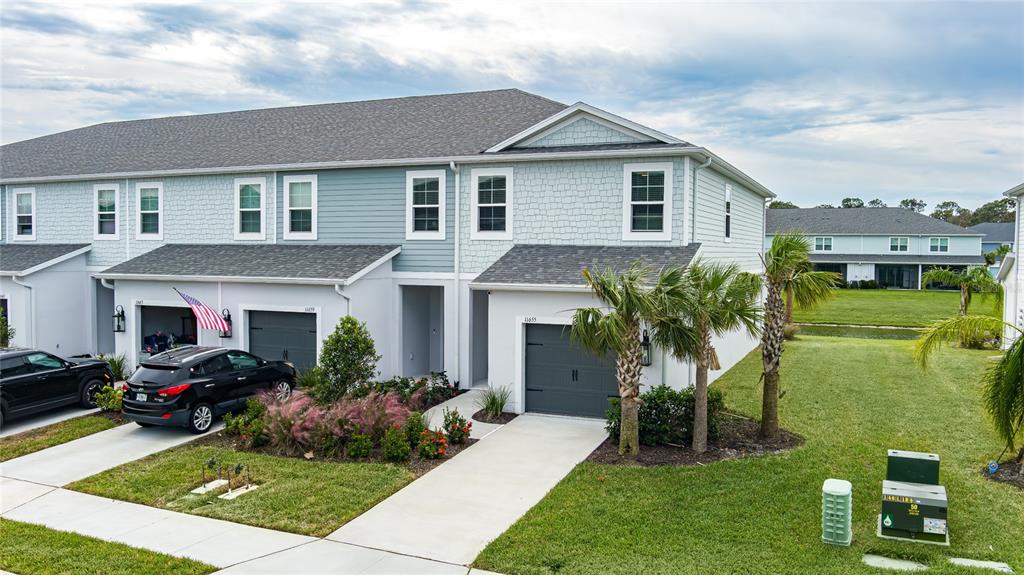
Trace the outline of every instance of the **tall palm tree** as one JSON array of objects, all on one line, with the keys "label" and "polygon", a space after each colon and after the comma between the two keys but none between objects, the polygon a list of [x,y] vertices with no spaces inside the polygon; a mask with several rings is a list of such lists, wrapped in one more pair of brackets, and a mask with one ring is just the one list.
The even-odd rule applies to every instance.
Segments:
[{"label": "tall palm tree", "polygon": [[994,296],[995,308],[998,312],[1002,304],[1002,287],[984,266],[975,266],[956,271],[946,267],[938,267],[930,269],[922,274],[921,279],[922,284],[941,284],[959,287],[960,293],[960,301],[959,316],[966,316],[974,293]]},{"label": "tall palm tree", "polygon": [[[988,367],[982,377],[984,406],[991,417],[997,432],[1011,453],[1015,447],[1024,443],[1024,332],[1016,326],[991,316],[965,315],[950,318],[933,323],[918,340],[915,347],[915,356],[922,368],[926,367],[930,357],[942,344],[952,341],[974,341],[993,340],[1004,328],[1014,331],[1017,335],[1014,341],[996,361]],[[1024,445],[1016,455],[1017,462],[1024,463]]]},{"label": "tall palm tree", "polygon": [[758,335],[760,282],[756,276],[740,271],[737,265],[709,264],[695,260],[685,268],[685,288],[679,313],[683,324],[682,329],[693,330],[693,336],[677,339],[684,343],[695,343],[694,348],[683,350],[687,359],[696,364],[695,400],[692,445],[693,450],[699,453],[706,451],[708,435],[708,369],[717,370],[721,368],[713,341],[713,335],[722,336],[741,328],[752,336]]},{"label": "tall palm tree", "polygon": [[693,331],[684,329],[678,318],[684,290],[683,269],[674,267],[663,269],[652,284],[650,270],[636,261],[628,270],[620,274],[611,270],[599,271],[583,270],[583,275],[595,296],[604,303],[604,307],[579,308],[575,311],[571,331],[572,339],[599,357],[611,352],[616,354],[616,374],[620,399],[621,420],[619,454],[634,457],[639,453],[639,426],[638,422],[640,383],[642,368],[642,339],[644,330],[650,330],[652,341],[681,359],[686,350],[694,348]]},{"label": "tall palm tree", "polygon": [[761,334],[762,345],[763,379],[762,417],[760,434],[763,438],[774,439],[778,437],[779,370],[783,349],[786,308],[782,293],[791,291],[797,304],[802,307],[811,308],[831,297],[842,279],[838,273],[814,271],[810,261],[810,245],[806,237],[798,232],[785,232],[774,237],[771,246],[763,258],[764,268],[763,277],[765,296],[763,328]]}]

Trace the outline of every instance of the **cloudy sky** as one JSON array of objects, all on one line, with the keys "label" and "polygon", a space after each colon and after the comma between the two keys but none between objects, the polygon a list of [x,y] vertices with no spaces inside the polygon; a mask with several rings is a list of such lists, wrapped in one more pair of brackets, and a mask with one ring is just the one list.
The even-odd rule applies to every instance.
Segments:
[{"label": "cloudy sky", "polygon": [[785,198],[807,206],[853,196],[895,203],[912,195],[933,204],[949,198],[972,208],[1024,180],[1024,2],[980,3],[762,3],[462,2],[297,3],[293,2],[37,2],[0,0],[2,31],[1,140],[6,143],[105,121],[275,106],[511,87],[519,87],[569,104],[581,100],[712,149]]}]

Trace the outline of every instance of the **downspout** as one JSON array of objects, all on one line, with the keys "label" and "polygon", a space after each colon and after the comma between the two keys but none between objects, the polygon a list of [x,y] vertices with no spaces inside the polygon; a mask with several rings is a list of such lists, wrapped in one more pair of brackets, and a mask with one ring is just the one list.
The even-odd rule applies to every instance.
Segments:
[{"label": "downspout", "polygon": [[460,246],[461,242],[460,231],[461,227],[460,208],[460,168],[454,161],[450,161],[449,167],[454,172],[455,180],[455,191],[454,195],[455,205],[454,209],[455,231],[453,260],[455,295],[455,331],[456,371],[455,376],[456,382],[461,380],[461,303],[460,260]]},{"label": "downspout", "polygon": [[29,347],[36,348],[36,304],[32,285],[26,282],[18,276],[11,276],[12,282],[25,288],[28,293],[29,301],[29,311],[30,315],[29,322]]},{"label": "downspout", "polygon": [[346,315],[352,315],[352,305],[350,296],[347,295],[343,292],[344,284],[334,284],[334,291],[346,301]]},{"label": "downspout", "polygon": [[115,290],[114,284],[110,284],[108,279],[104,278],[100,278],[100,282],[102,286],[106,288],[111,290]]}]

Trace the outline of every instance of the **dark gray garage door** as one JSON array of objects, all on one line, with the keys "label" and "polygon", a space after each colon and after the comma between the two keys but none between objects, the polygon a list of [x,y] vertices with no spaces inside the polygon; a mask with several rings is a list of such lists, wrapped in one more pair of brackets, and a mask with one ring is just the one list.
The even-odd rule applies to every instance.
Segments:
[{"label": "dark gray garage door", "polygon": [[528,324],[526,331],[526,411],[592,417],[603,417],[608,407],[608,397],[618,397],[614,359],[611,354],[600,359],[569,341],[569,326],[536,324]]},{"label": "dark gray garage door", "polygon": [[255,355],[268,360],[289,360],[300,370],[315,366],[317,343],[316,315],[311,313],[296,313],[261,311],[248,311],[249,329],[249,351]]}]

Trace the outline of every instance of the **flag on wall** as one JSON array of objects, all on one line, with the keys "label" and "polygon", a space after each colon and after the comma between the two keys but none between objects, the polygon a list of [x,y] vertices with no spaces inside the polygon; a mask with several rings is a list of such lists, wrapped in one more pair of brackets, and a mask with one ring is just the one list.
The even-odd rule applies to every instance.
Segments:
[{"label": "flag on wall", "polygon": [[230,327],[220,314],[196,298],[180,291],[175,288],[171,288],[175,290],[191,308],[197,319],[197,323],[201,328],[215,331],[224,332],[230,331]]}]

